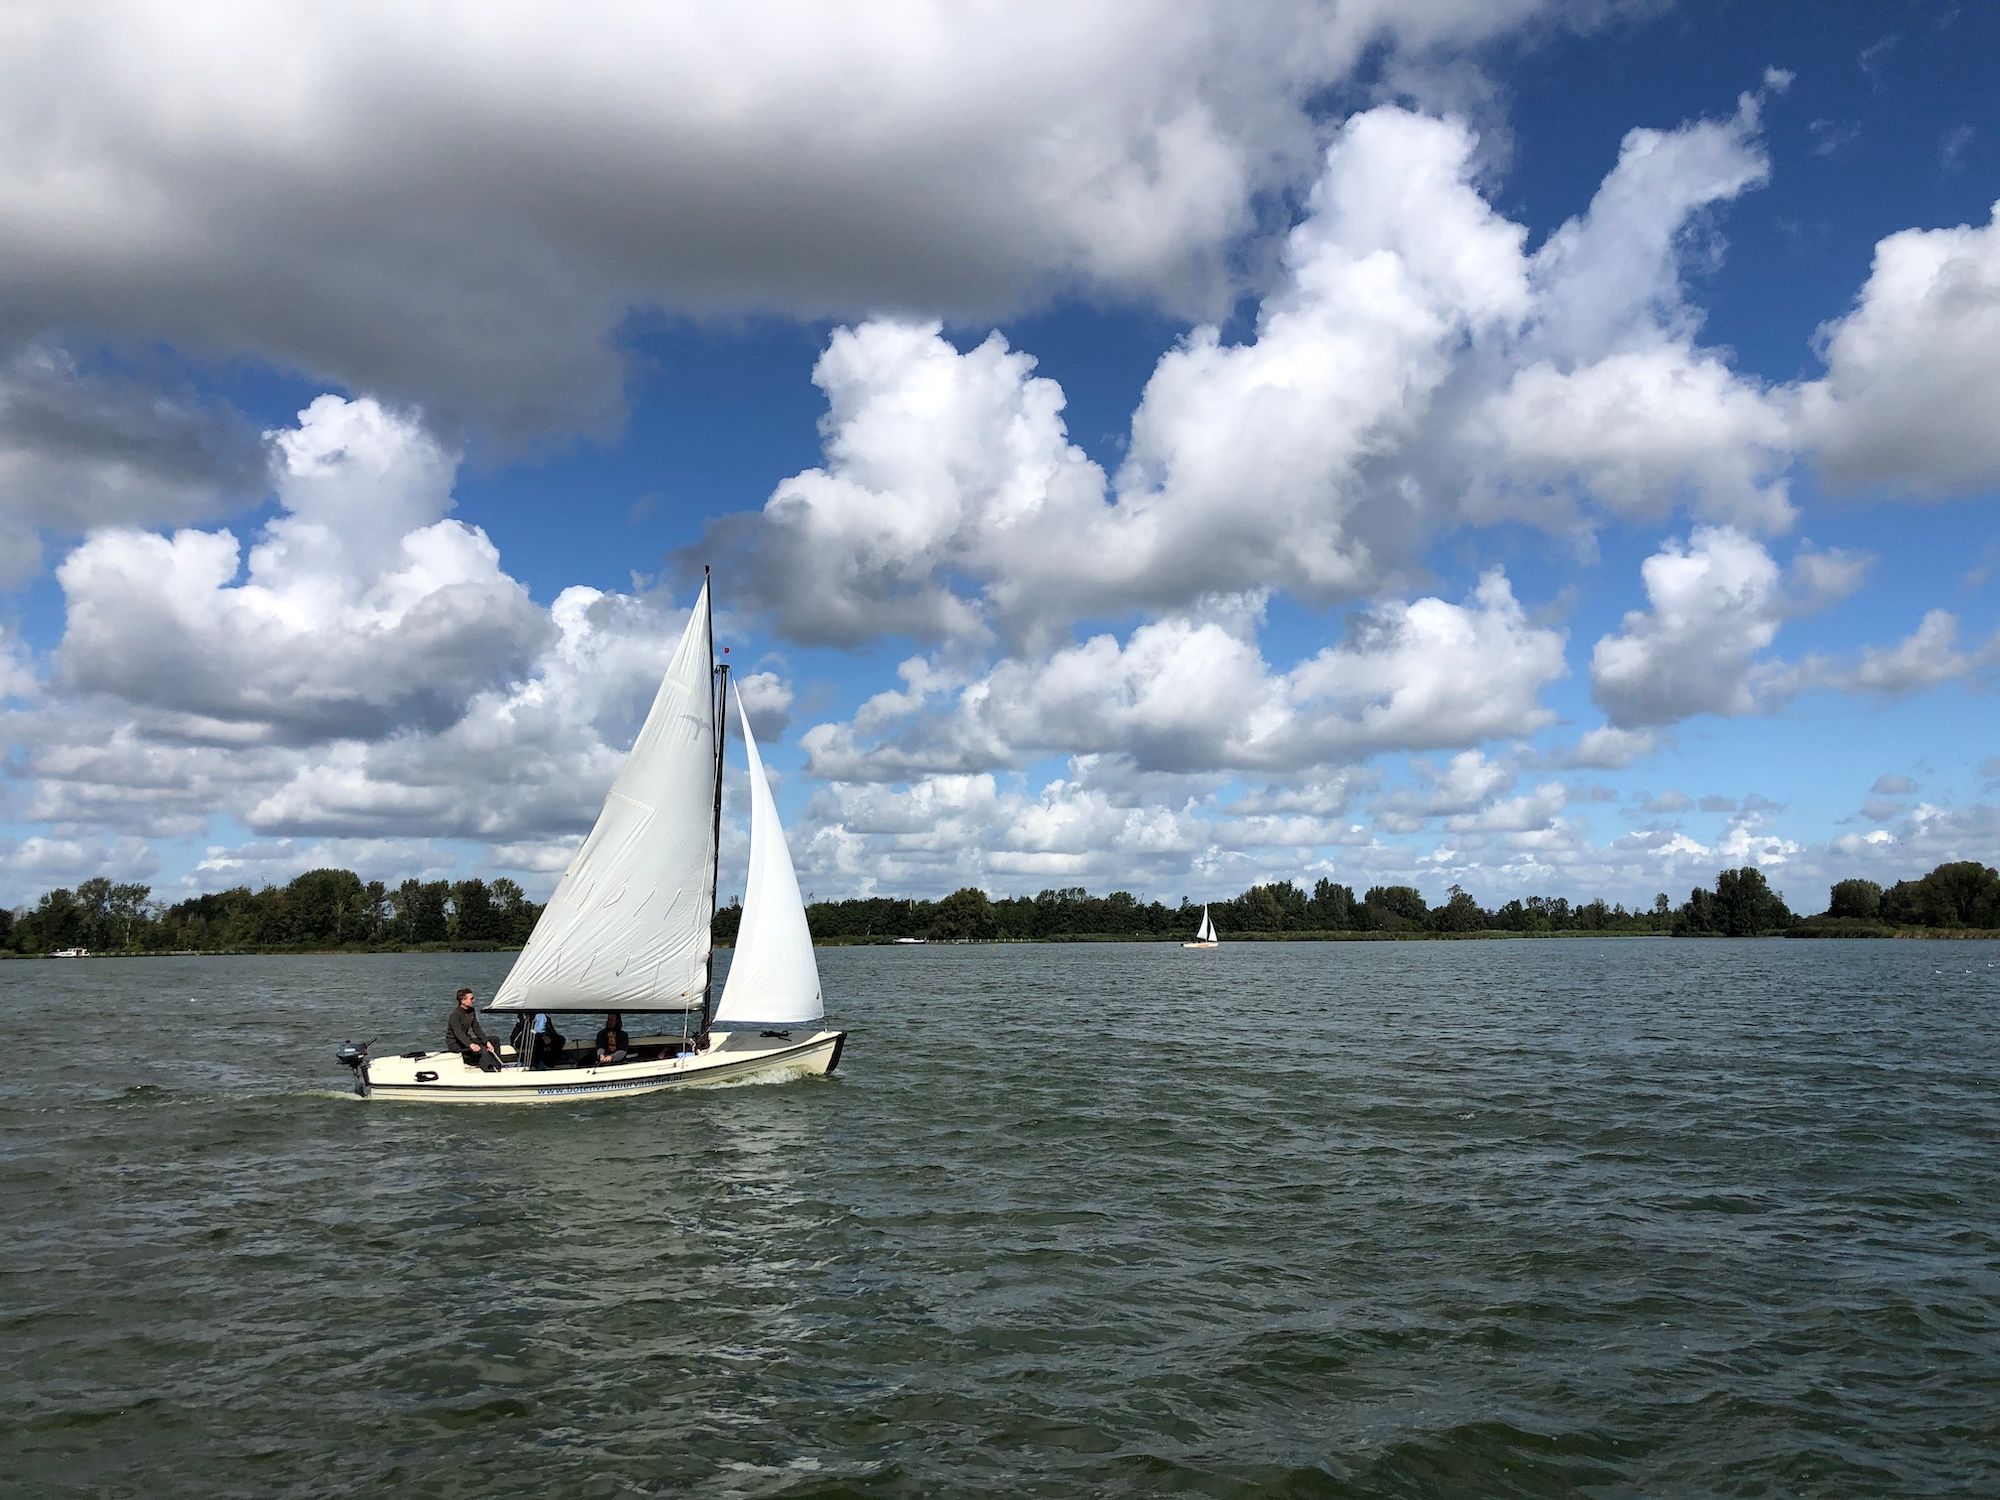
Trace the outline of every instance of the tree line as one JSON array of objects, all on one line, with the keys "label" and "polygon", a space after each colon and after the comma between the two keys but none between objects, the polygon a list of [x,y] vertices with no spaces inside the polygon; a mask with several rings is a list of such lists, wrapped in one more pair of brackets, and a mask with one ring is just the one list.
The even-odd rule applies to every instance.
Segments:
[{"label": "tree line", "polygon": [[[1529,896],[1489,909],[1456,884],[1435,907],[1412,885],[1372,886],[1357,897],[1352,887],[1323,877],[1308,888],[1289,880],[1256,885],[1232,898],[1206,903],[1224,937],[1382,936],[1387,937],[1451,936],[1475,933],[1736,936],[1783,932],[1801,935],[1877,935],[1904,929],[2000,929],[2000,874],[1973,861],[1942,865],[1928,875],[1884,888],[1864,879],[1834,884],[1826,913],[1799,919],[1755,867],[1721,871],[1712,888],[1692,890],[1678,907],[1664,891],[1647,906],[1630,908],[1598,899],[1577,904],[1562,896]],[[1080,888],[1045,890],[1033,897],[992,898],[969,886],[936,901],[875,897],[808,904],[808,921],[817,942],[882,942],[901,937],[941,941],[964,940],[1186,939],[1193,936],[1202,905],[1184,896],[1176,907],[1119,892],[1097,897]],[[733,942],[741,910],[733,905],[717,912],[716,941]]]},{"label": "tree line", "polygon": [[519,947],[542,911],[512,879],[444,881],[365,882],[352,871],[327,868],[308,871],[283,886],[238,887],[169,904],[152,901],[150,886],[98,878],[45,893],[33,906],[0,912],[0,949],[28,955],[78,948],[96,952],[387,950],[429,947],[464,949]]},{"label": "tree line", "polygon": [[[1856,878],[1833,884],[1825,913],[1798,918],[1754,866],[1724,871],[1677,906],[1662,892],[1645,908],[1536,895],[1488,909],[1456,884],[1436,907],[1411,885],[1372,886],[1357,897],[1352,887],[1322,877],[1309,889],[1291,880],[1256,885],[1231,898],[1206,904],[1224,937],[1458,936],[1482,933],[1863,936],[1910,930],[2000,930],[2000,873],[1976,862],[1955,862],[1888,887]],[[45,893],[33,906],[0,911],[0,950],[31,956],[78,948],[99,952],[271,951],[508,948],[523,944],[542,911],[513,880],[404,881],[394,887],[339,869],[317,869],[280,886],[234,888],[173,903],[154,902],[148,886],[95,879]],[[806,915],[816,942],[998,940],[1187,939],[1199,921],[1200,904],[1184,897],[1175,907],[1120,891],[1097,897],[1078,887],[996,899],[969,886],[937,900],[877,897],[809,903]],[[742,909],[734,903],[715,913],[716,942],[734,944]]]}]

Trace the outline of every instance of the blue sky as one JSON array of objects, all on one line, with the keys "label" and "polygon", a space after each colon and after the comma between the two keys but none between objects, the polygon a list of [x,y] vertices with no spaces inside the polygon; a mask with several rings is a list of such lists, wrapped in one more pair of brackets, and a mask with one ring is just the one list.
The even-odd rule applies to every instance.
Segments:
[{"label": "blue sky", "polygon": [[1201,900],[1279,877],[1649,902],[1753,862],[1802,910],[1848,874],[1892,881],[2000,844],[2000,526],[2000,110],[1988,86],[2000,25],[1990,7],[1561,3],[1175,5],[883,6],[838,29],[815,7],[676,7],[565,29],[531,7],[443,5],[421,26],[360,7],[301,24],[252,9],[121,8],[115,27],[47,11],[0,48],[0,264],[0,669],[10,749],[0,820],[0,901],[103,873],[178,895],[340,863],[373,876],[507,874],[545,892],[590,821],[708,562],[806,887],[823,896],[1082,885]]}]

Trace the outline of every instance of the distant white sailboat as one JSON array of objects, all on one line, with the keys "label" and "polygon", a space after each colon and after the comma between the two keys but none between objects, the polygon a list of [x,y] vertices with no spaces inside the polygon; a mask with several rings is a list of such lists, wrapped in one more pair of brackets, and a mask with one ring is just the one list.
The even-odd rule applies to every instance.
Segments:
[{"label": "distant white sailboat", "polygon": [[450,1051],[418,1051],[373,1059],[366,1044],[346,1043],[335,1056],[354,1069],[358,1093],[378,1099],[479,1103],[535,1103],[624,1096],[755,1076],[832,1073],[847,1034],[828,1030],[792,1033],[822,1019],[824,1006],[811,939],[794,869],[753,735],[736,697],[749,773],[751,837],[745,895],[733,961],[719,1000],[714,999],[711,927],[715,904],[724,714],[731,691],[727,668],[714,665],[710,593],[706,584],[650,711],[590,833],[565,873],[487,1013],[558,1016],[574,1013],[670,1013],[679,1027],[650,1035],[635,1031],[628,1061],[597,1065],[593,1048],[572,1046],[542,1067],[515,1045],[501,1049],[502,1070],[485,1073]]},{"label": "distant white sailboat", "polygon": [[1219,947],[1219,942],[1209,912],[1208,906],[1204,904],[1201,921],[1194,940],[1181,944],[1184,949],[1210,948]]}]

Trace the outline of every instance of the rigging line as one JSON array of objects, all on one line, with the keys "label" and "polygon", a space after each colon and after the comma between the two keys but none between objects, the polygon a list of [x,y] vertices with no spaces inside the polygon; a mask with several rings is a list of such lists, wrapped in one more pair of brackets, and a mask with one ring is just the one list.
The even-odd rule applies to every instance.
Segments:
[{"label": "rigging line", "polygon": [[697,1042],[705,1044],[713,1014],[714,943],[713,926],[719,891],[719,848],[729,666],[715,664],[712,589],[708,585],[709,569],[704,567],[708,644],[715,701],[714,724],[714,758],[709,939],[701,1022]]}]

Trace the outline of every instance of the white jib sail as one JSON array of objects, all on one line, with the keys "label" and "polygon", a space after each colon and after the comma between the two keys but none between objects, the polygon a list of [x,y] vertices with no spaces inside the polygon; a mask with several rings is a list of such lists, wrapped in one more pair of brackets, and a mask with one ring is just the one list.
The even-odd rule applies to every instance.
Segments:
[{"label": "white jib sail", "polygon": [[492,1004],[497,1010],[572,1009],[670,1010],[699,1007],[707,985],[714,878],[713,796],[717,774],[708,597],[705,586],[644,723],[587,839],[568,867]]},{"label": "white jib sail", "polygon": [[750,795],[750,852],[742,912],[734,954],[713,1022],[719,1026],[752,1024],[791,1025],[817,1021],[825,1012],[811,938],[795,872],[758,750],[739,696],[735,699],[747,757]]}]

